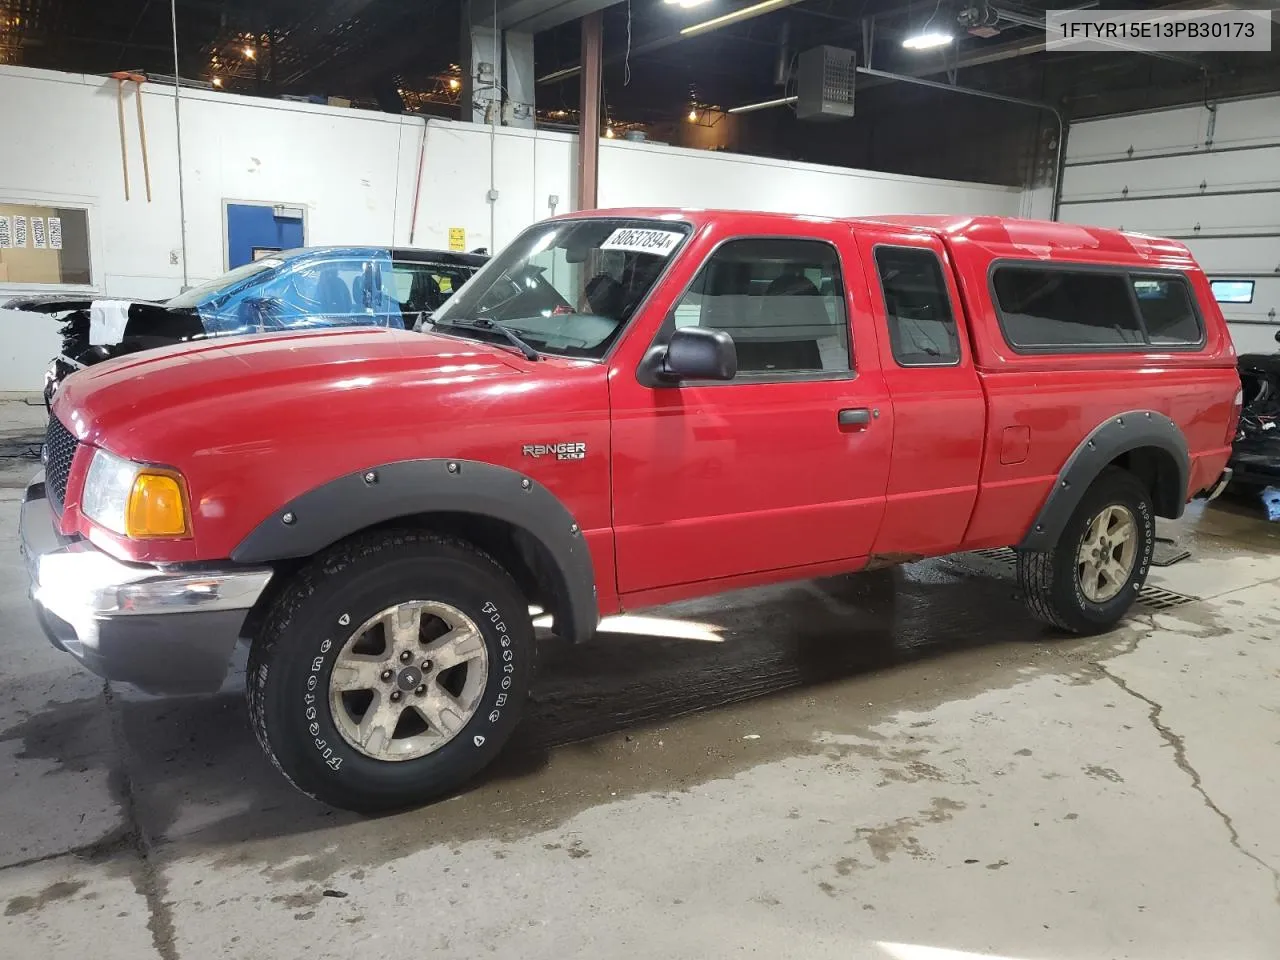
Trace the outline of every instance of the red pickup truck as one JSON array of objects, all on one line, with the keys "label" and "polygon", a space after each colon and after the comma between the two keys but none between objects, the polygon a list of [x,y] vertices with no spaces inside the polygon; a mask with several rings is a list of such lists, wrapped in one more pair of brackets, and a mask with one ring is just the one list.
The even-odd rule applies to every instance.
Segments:
[{"label": "red pickup truck", "polygon": [[1016,547],[1020,586],[1034,614],[1067,632],[1101,632],[1122,618],[1149,571],[1156,516],[1178,518],[1190,498],[1221,490],[1242,399],[1231,340],[1203,273],[1180,243],[1076,225],[976,217],[849,219],[681,210],[629,210],[567,216],[533,226],[486,266],[418,332],[371,329],[286,334],[177,346],[104,363],[69,377],[52,408],[42,473],[26,492],[21,527],[37,612],[51,641],[103,676],[166,694],[217,689],[238,638],[251,643],[247,683],[252,724],[271,759],[299,789],[336,805],[366,811],[414,804],[456,787],[492,759],[516,724],[535,663],[531,607],[547,610],[560,637],[585,642],[606,614],[734,588],[864,569],[977,548]]}]

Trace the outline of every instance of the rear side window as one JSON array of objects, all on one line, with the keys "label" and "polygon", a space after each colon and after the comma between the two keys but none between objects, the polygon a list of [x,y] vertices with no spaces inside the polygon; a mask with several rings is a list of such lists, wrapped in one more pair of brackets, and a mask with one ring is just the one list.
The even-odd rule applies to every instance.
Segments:
[{"label": "rear side window", "polygon": [[1143,277],[1133,276],[1132,281],[1141,315],[1151,344],[1192,344],[1201,342],[1201,328],[1187,283],[1180,279],[1157,277]]},{"label": "rear side window", "polygon": [[956,325],[940,262],[932,251],[915,248],[877,247],[874,253],[886,308],[886,319],[893,356],[900,366],[952,365],[958,362],[960,355]]},{"label": "rear side window", "polygon": [[1005,338],[1011,346],[1025,351],[1056,350],[1092,351],[1151,345],[1194,345],[1202,342],[1202,326],[1186,282],[1182,277],[1131,274],[1120,271],[1001,266],[993,272],[992,284]]}]

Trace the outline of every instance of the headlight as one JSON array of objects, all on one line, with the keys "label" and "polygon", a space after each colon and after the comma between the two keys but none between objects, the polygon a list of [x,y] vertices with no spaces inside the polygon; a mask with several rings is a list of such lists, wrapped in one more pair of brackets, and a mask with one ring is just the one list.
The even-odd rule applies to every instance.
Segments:
[{"label": "headlight", "polygon": [[96,449],[88,471],[81,499],[81,513],[106,528],[131,538],[181,537],[188,534],[190,528],[186,496],[181,476],[173,471],[125,460],[102,449]]}]

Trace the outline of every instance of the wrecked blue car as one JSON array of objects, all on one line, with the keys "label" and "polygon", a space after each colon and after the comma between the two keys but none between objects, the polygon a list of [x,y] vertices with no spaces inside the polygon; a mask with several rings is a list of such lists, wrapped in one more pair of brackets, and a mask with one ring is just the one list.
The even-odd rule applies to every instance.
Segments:
[{"label": "wrecked blue car", "polygon": [[116,356],[186,341],[238,334],[351,326],[380,326],[409,330],[439,307],[489,259],[484,254],[382,247],[319,247],[272,253],[161,302],[61,296],[14,298],[0,306],[51,315],[62,324],[62,352],[52,360],[45,378],[45,400],[48,404],[61,381],[76,370]]}]

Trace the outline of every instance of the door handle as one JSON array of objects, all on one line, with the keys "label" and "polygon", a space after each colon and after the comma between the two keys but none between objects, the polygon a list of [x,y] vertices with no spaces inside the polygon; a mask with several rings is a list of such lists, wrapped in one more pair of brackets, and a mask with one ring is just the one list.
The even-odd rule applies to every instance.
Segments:
[{"label": "door handle", "polygon": [[849,408],[838,411],[838,424],[843,427],[850,426],[865,426],[869,425],[872,419],[872,411],[867,408]]}]

